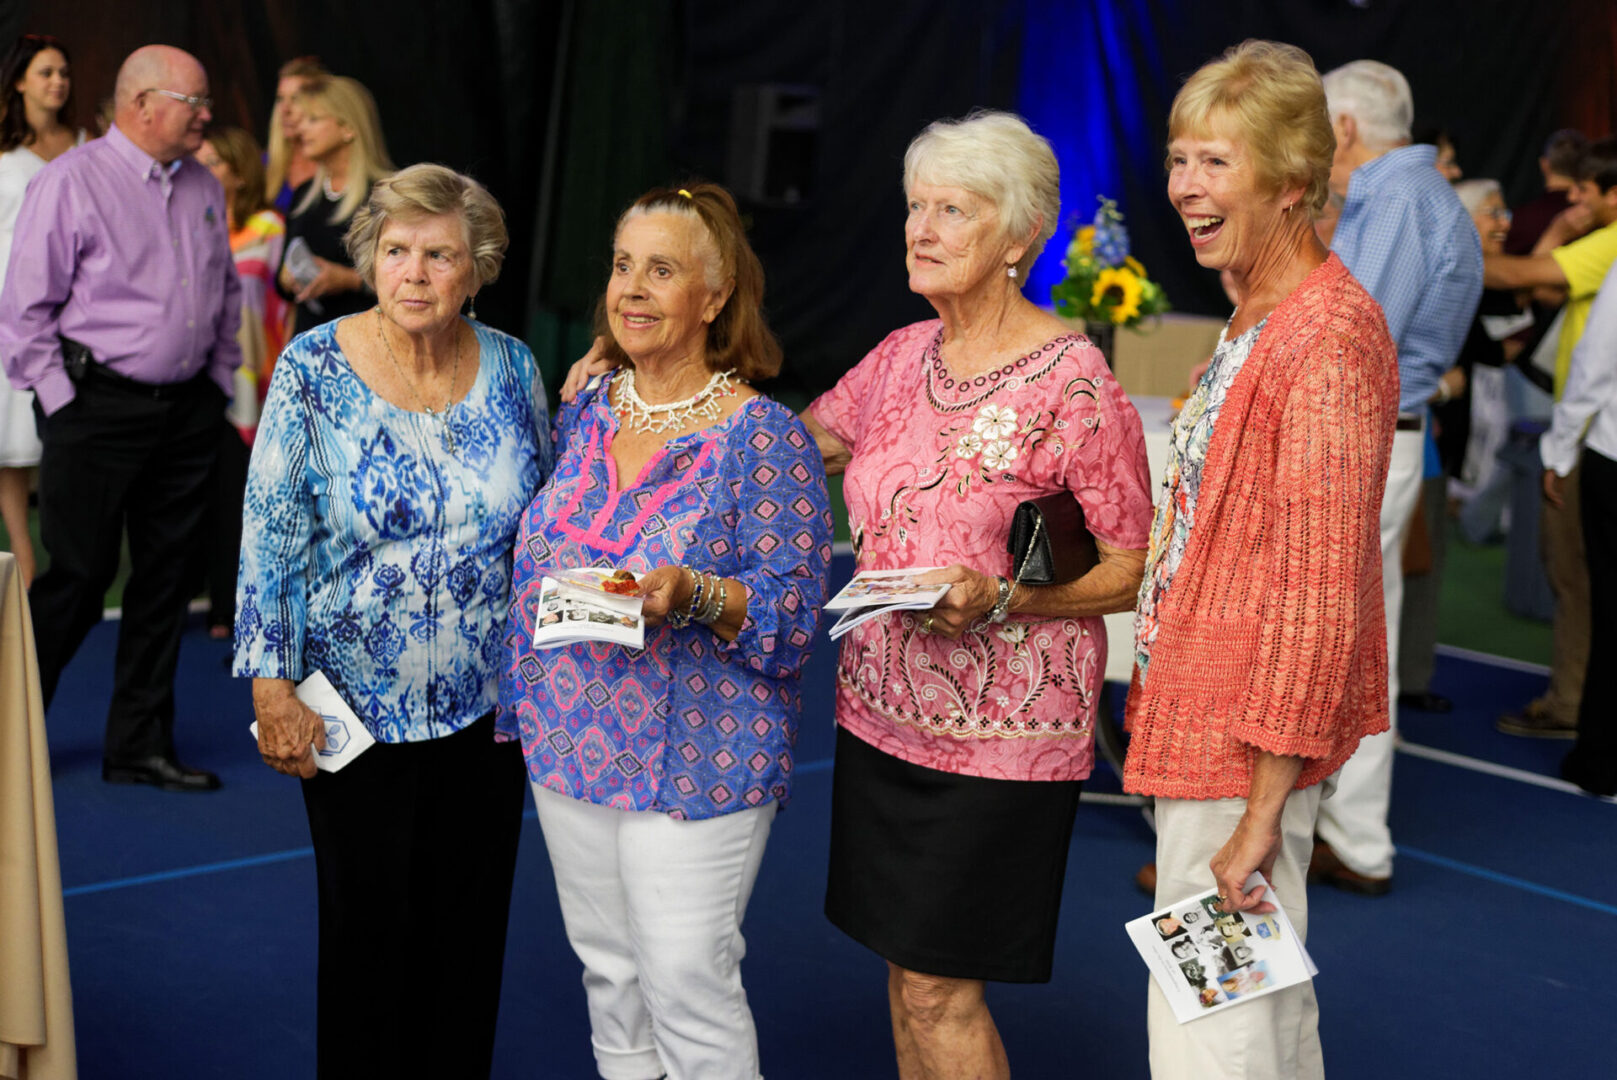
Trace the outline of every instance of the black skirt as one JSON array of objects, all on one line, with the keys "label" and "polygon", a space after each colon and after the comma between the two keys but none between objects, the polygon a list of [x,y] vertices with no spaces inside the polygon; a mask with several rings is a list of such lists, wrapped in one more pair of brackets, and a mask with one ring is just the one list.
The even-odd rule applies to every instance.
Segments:
[{"label": "black skirt", "polygon": [[837,733],[826,915],[833,924],[892,963],[916,972],[946,977],[1029,983],[1049,981],[1068,849],[1082,783],[1077,781],[1011,781],[959,775],[909,763],[876,749],[839,727]]}]

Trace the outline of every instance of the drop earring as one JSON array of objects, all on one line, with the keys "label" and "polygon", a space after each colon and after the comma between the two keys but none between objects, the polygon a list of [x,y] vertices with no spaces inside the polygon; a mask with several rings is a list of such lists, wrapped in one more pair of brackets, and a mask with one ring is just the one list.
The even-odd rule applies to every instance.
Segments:
[{"label": "drop earring", "polygon": [[1017,278],[1018,274],[1016,266],[1012,265],[1006,268],[1007,277],[1013,280]]},{"label": "drop earring", "polygon": [[467,319],[476,320],[475,301],[475,295],[468,296]]}]

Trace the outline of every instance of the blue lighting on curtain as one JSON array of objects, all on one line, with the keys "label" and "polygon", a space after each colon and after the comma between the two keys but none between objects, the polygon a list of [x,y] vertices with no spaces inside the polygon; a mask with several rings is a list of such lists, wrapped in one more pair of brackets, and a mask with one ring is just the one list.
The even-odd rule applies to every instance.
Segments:
[{"label": "blue lighting on curtain", "polygon": [[1045,253],[1032,270],[1026,295],[1036,303],[1047,303],[1051,286],[1063,278],[1061,259],[1074,228],[1092,219],[1099,194],[1118,199],[1125,216],[1141,211],[1127,200],[1124,188],[1160,172],[1162,135],[1151,128],[1142,94],[1165,85],[1151,10],[1165,16],[1172,3],[1147,4],[1138,0],[1023,0],[1025,12],[1018,108],[1034,129],[1051,141],[1060,163],[1062,219]]}]

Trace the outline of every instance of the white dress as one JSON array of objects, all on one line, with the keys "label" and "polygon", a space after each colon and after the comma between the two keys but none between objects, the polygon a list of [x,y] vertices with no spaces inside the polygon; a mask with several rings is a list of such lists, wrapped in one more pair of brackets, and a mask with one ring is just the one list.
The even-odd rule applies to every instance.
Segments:
[{"label": "white dress", "polygon": [[[33,466],[40,462],[41,445],[37,437],[32,407],[33,392],[13,388],[0,364],[0,468]],[[32,150],[21,146],[0,155],[0,288],[3,284],[10,259],[14,228],[28,183],[47,163]],[[83,144],[86,134],[81,130],[77,143]]]}]

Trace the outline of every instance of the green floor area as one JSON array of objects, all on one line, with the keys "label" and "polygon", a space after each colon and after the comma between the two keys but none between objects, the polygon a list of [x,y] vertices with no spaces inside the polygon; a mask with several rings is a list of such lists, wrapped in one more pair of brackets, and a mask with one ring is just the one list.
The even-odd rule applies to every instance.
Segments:
[{"label": "green floor area", "polygon": [[[1505,548],[1501,545],[1475,546],[1464,543],[1450,531],[1439,616],[1439,639],[1441,643],[1545,665],[1551,659],[1551,632],[1548,624],[1512,615],[1504,607]],[[830,478],[830,495],[835,517],[835,538],[842,542],[850,538],[840,476]],[[120,607],[123,584],[128,568],[127,550],[123,566],[107,597],[107,607]],[[43,565],[46,558],[39,542],[37,516],[31,515],[36,550]],[[10,550],[9,539],[0,523],[0,548]]]},{"label": "green floor area", "polygon": [[1461,541],[1451,523],[1448,539],[1439,614],[1439,641],[1444,644],[1546,665],[1551,662],[1552,638],[1550,623],[1513,615],[1504,606],[1506,550],[1503,544],[1476,546]]}]

